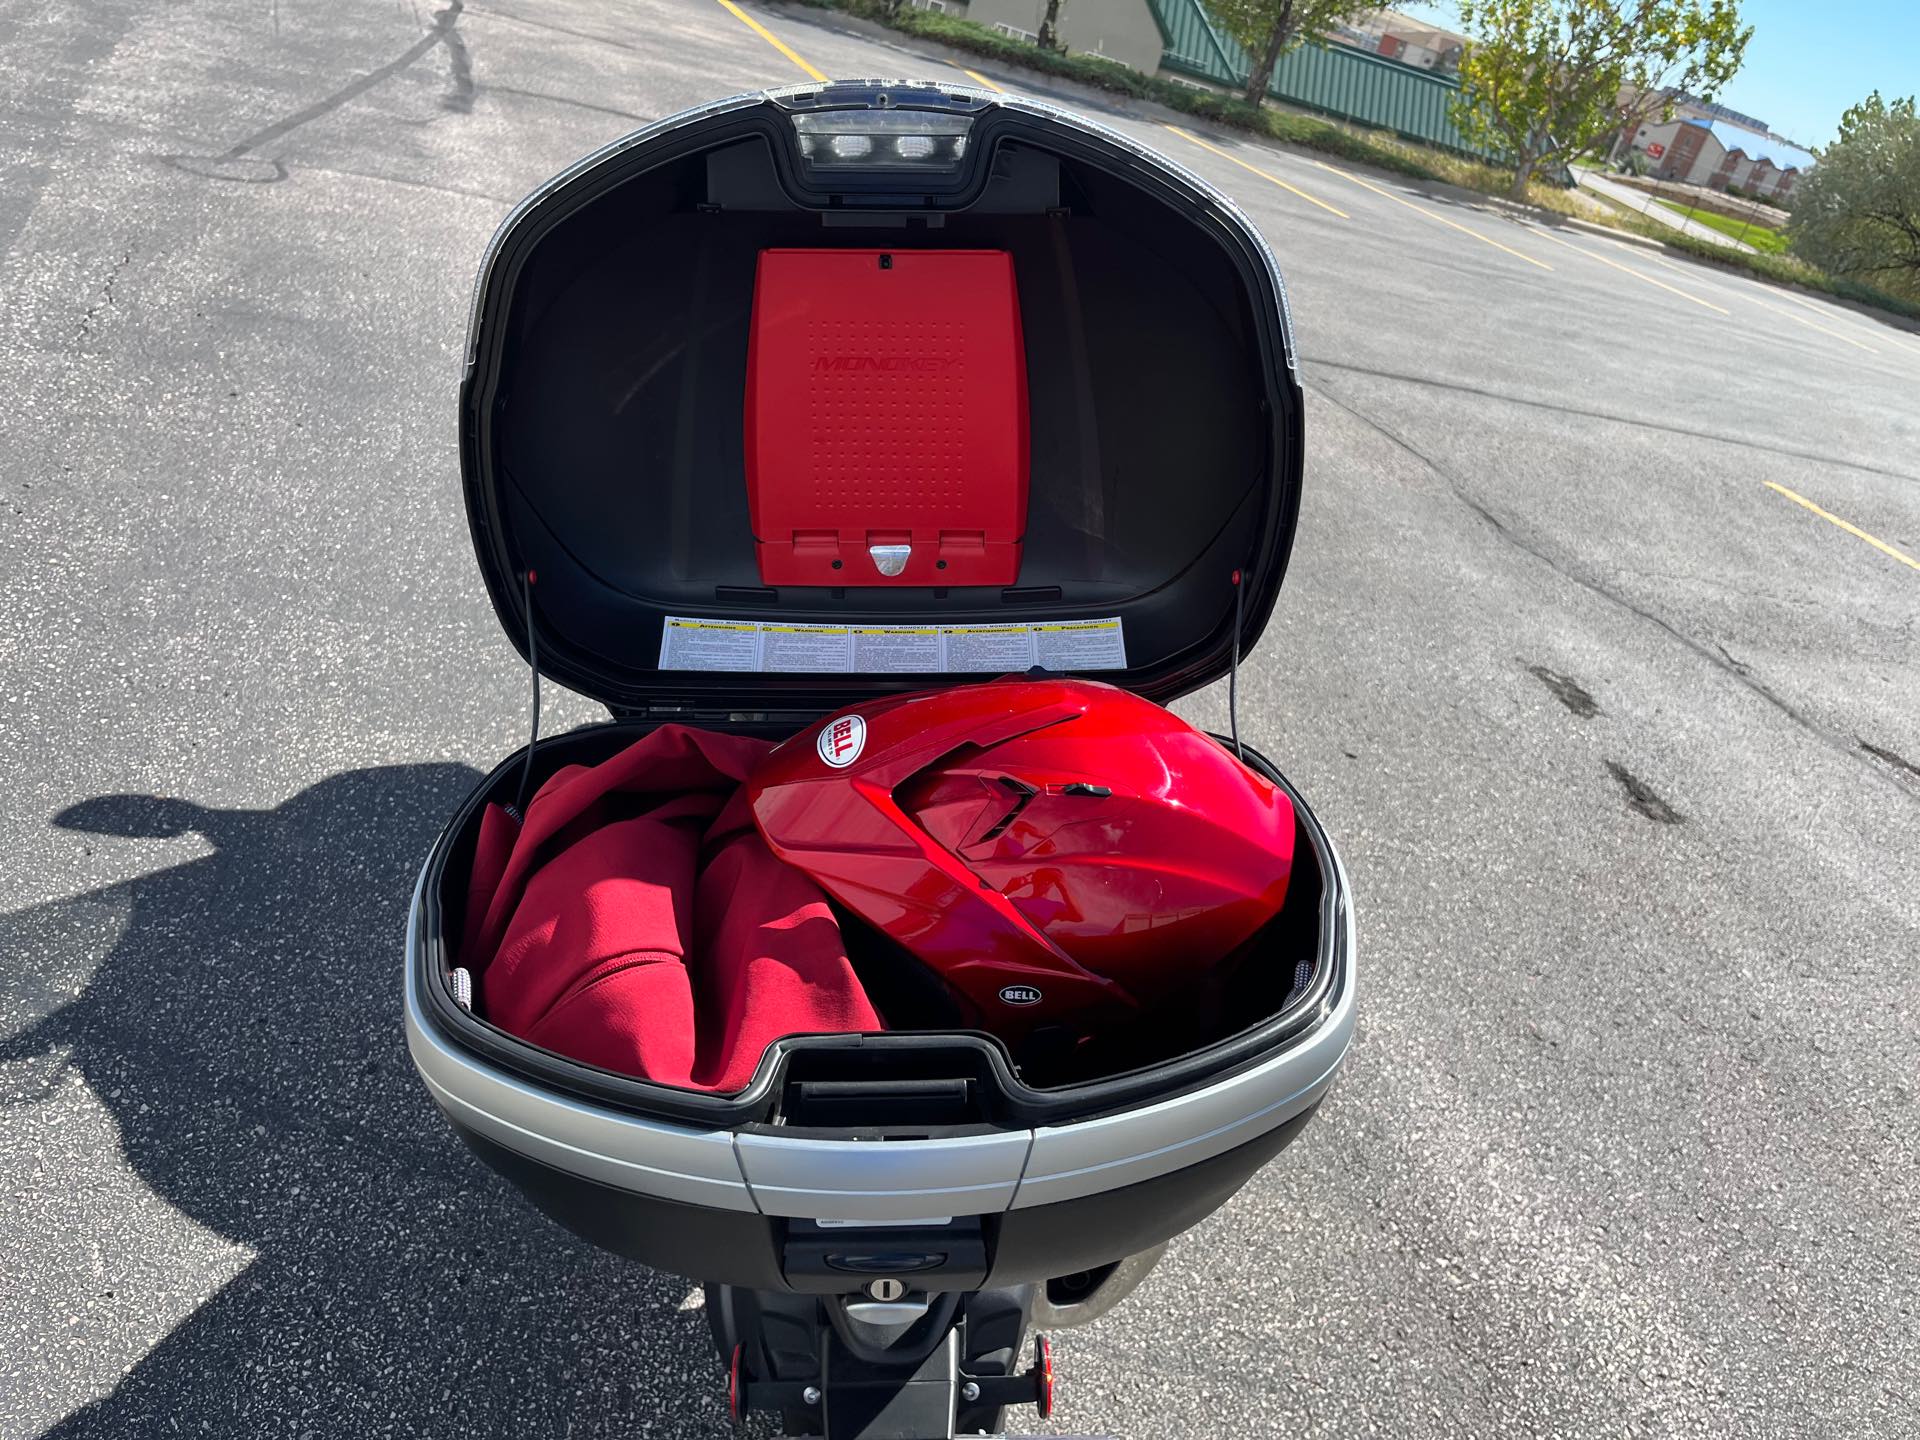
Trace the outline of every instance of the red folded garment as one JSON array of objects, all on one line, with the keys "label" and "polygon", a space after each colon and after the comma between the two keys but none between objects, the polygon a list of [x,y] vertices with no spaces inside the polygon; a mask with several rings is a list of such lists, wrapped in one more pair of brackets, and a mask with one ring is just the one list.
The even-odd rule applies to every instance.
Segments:
[{"label": "red folded garment", "polygon": [[539,788],[521,825],[502,807],[489,804],[482,820],[461,942],[462,963],[478,976],[480,1009],[491,1022],[532,1043],[596,1066],[688,1089],[726,1092],[745,1086],[770,1042],[784,1035],[879,1030],[882,1026],[846,956],[837,922],[817,885],[770,853],[736,791],[771,742],[666,724],[599,766],[567,766]]}]

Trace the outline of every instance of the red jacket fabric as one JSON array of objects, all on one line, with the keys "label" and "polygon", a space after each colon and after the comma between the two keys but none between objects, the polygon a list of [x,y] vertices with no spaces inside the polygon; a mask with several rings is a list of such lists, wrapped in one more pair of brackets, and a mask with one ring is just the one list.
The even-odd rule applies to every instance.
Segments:
[{"label": "red jacket fabric", "polygon": [[614,1071],[693,1090],[730,1092],[745,1086],[770,1042],[787,1034],[881,1030],[882,1024],[855,975],[825,895],[806,875],[774,858],[754,826],[738,785],[772,746],[762,740],[666,724],[600,765],[565,767],[540,786],[521,825],[497,804],[483,814],[460,943],[463,964],[477,976],[479,1010],[491,1023],[543,1048]]}]

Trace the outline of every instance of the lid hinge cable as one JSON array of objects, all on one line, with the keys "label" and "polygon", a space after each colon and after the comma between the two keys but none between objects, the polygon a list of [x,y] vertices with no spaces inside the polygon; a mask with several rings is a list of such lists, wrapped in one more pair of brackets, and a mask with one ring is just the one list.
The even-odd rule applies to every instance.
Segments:
[{"label": "lid hinge cable", "polygon": [[1230,662],[1229,703],[1230,732],[1236,757],[1244,763],[1244,753],[1239,736],[1237,721],[1237,672],[1242,630],[1244,588],[1242,582],[1242,571],[1236,568],[1232,573],[1231,580],[1234,591],[1234,619]]},{"label": "lid hinge cable", "polygon": [[532,774],[534,749],[539,737],[541,701],[541,678],[537,656],[536,629],[531,599],[531,590],[537,580],[537,573],[529,567],[522,575],[523,603],[526,625],[527,649],[532,681],[532,700],[531,729],[515,803],[510,809],[514,819],[523,823]]}]

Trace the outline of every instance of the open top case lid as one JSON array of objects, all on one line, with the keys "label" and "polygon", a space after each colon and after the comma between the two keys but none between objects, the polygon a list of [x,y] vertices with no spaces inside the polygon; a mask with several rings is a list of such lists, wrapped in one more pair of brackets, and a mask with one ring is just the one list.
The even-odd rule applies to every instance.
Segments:
[{"label": "open top case lid", "polygon": [[[477,281],[461,405],[461,460],[473,540],[493,603],[507,632],[545,675],[627,714],[817,713],[887,694],[1039,667],[1106,680],[1163,703],[1225,675],[1235,649],[1254,645],[1279,593],[1296,523],[1302,455],[1302,407],[1282,280],[1261,235],[1231,202],[1193,175],[1119,134],[1033,100],[955,87],[857,82],[739,96],[667,119],[588,157],[521,203],[495,236]],[[765,252],[802,250],[994,252],[1012,257],[1027,394],[1028,493],[1023,552],[1013,584],[768,585],[756,555],[745,439],[756,271]]]}]

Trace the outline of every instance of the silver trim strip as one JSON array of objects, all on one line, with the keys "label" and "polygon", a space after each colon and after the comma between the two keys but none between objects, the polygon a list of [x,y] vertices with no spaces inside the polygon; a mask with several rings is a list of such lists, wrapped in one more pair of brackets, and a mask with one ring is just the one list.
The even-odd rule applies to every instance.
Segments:
[{"label": "silver trim strip", "polygon": [[431,1095],[459,1121],[507,1148],[566,1173],[593,1179],[626,1191],[723,1210],[752,1213],[756,1207],[736,1161],[731,1132],[695,1130],[617,1114],[526,1084],[447,1045],[424,1019],[414,965],[425,870],[410,904],[405,952],[405,1016],[409,1053]]},{"label": "silver trim strip", "polygon": [[1033,1135],[1025,1129],[936,1140],[843,1141],[748,1133],[736,1134],[734,1143],[740,1169],[763,1213],[808,1219],[823,1215],[867,1221],[903,1220],[930,1213],[966,1215],[1006,1211],[1014,1197]]}]

